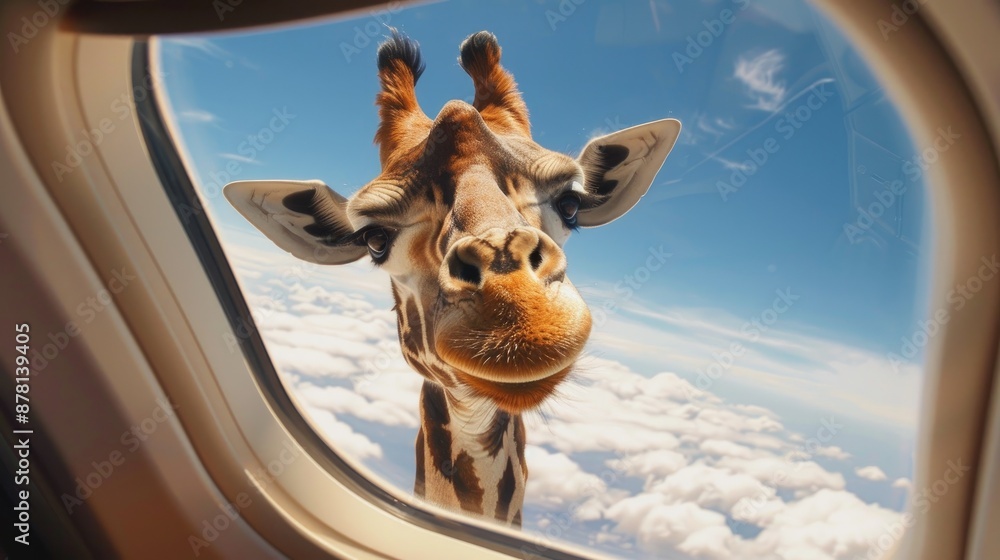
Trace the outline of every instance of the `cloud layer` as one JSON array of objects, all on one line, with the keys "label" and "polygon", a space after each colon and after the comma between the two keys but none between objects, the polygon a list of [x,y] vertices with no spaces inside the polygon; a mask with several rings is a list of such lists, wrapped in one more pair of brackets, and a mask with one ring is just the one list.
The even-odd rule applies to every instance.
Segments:
[{"label": "cloud layer", "polygon": [[[842,420],[817,413],[814,433],[799,433],[787,428],[778,414],[764,407],[731,402],[668,371],[641,373],[620,362],[590,354],[557,397],[526,419],[529,442],[526,452],[530,472],[524,517],[526,538],[533,542],[566,540],[623,556],[711,558],[863,558],[871,545],[901,514],[853,493],[849,481],[861,477],[866,483],[905,488],[905,484],[873,464],[852,464]],[[265,258],[257,251],[243,246],[232,253],[266,345],[289,389],[316,427],[337,451],[360,461],[378,473],[400,472],[399,458],[412,455],[412,444],[399,450],[398,441],[411,441],[418,422],[417,402],[421,378],[406,365],[399,353],[394,316],[380,287],[373,288],[365,266],[302,272],[297,261]],[[732,336],[731,328],[703,317],[673,314],[661,318],[666,330],[633,323],[630,331],[617,330],[623,340],[637,333],[670,338],[671,322],[687,328],[701,320],[697,335]],[[773,364],[753,355],[732,375],[781,375],[761,370]],[[810,342],[792,337],[769,342],[787,349]],[[711,337],[691,344],[716,344]],[[603,344],[617,341],[609,334]]]},{"label": "cloud layer", "polygon": [[[768,309],[754,317],[739,317],[713,309],[670,308],[642,299],[640,293],[624,300],[609,287],[598,285],[584,290],[584,296],[593,306],[613,303],[615,311],[598,322],[591,337],[591,350],[632,363],[661,364],[668,355],[671,370],[691,378],[697,388],[714,393],[738,383],[822,410],[845,411],[853,416],[876,418],[886,423],[914,429],[922,379],[917,363],[894,364],[886,355],[826,338],[821,334],[793,323],[792,319],[780,315],[768,326],[759,321]],[[834,458],[844,450],[825,451]],[[728,350],[739,345],[738,355]]]}]

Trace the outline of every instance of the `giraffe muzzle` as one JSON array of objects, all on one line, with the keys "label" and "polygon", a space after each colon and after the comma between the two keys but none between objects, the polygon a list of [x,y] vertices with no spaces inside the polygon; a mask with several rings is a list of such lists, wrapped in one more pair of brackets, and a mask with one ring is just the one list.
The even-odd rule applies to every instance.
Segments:
[{"label": "giraffe muzzle", "polygon": [[592,319],[585,303],[566,276],[566,260],[561,248],[542,231],[520,226],[512,230],[492,229],[481,235],[460,239],[448,250],[439,274],[443,299],[462,302],[442,307],[435,322],[435,351],[446,363],[464,374],[467,384],[494,398],[502,405],[505,401],[498,397],[519,395],[513,408],[524,409],[528,404],[541,402],[569,372],[589,337]]}]

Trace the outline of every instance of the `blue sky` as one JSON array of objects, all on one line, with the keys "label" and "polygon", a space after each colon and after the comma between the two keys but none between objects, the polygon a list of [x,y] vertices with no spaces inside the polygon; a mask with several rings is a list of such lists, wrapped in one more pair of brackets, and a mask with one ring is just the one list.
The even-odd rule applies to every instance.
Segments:
[{"label": "blue sky", "polygon": [[[320,179],[347,196],[378,174],[377,152],[371,141],[377,124],[375,51],[388,23],[419,40],[427,67],[417,89],[420,104],[431,117],[448,99],[470,99],[472,83],[457,63],[458,45],[469,33],[488,28],[503,46],[503,63],[516,77],[530,111],[535,140],[548,148],[575,154],[594,135],[666,117],[681,119],[685,130],[646,197],[627,216],[609,225],[575,234],[566,246],[571,276],[593,308],[611,301],[614,311],[596,327],[590,358],[622,363],[647,378],[667,370],[725,400],[776,410],[786,428],[806,434],[816,431],[819,410],[836,412],[853,427],[851,438],[837,442],[859,463],[876,464],[892,478],[908,476],[919,383],[919,356],[902,372],[889,370],[885,354],[896,351],[924,316],[931,237],[922,176],[904,171],[916,152],[894,107],[859,56],[823,16],[809,6],[773,1],[666,2],[588,1],[568,11],[571,2],[512,0],[489,4],[468,0],[425,4],[347,19],[247,34],[175,38],[161,42],[161,68],[185,148],[225,243],[253,245],[252,228],[217,195],[217,183],[243,179]],[[740,341],[753,349],[704,388],[697,382],[732,341]],[[672,256],[626,297],[615,285],[638,273],[651,249],[662,247]],[[898,510],[905,495],[849,477],[848,488],[867,500]],[[885,204],[883,216],[869,227],[859,212],[898,179],[906,193]],[[275,114],[286,114],[287,126],[251,154],[245,141],[270,123]],[[351,285],[353,274],[380,274],[363,264],[327,275]],[[778,318],[752,340],[742,327],[770,316]],[[773,313],[778,291],[797,296],[787,312]],[[388,291],[365,296],[380,306],[388,301]],[[341,414],[357,430],[381,433]],[[259,270],[246,283],[267,277]]]},{"label": "blue sky", "polygon": [[[793,287],[804,294],[794,319],[836,338],[882,351],[893,351],[921,314],[916,282],[925,244],[922,184],[915,184],[889,212],[900,213],[909,243],[875,226],[862,242],[850,243],[842,228],[859,217],[851,192],[866,188],[850,158],[908,159],[915,153],[893,107],[853,52],[832,62],[817,36],[834,34],[808,6],[782,8],[781,23],[744,10],[736,2],[658,5],[661,33],[654,32],[646,3],[592,3],[551,27],[545,11],[558,11],[558,3],[500,2],[509,9],[483,10],[473,2],[447,2],[391,13],[381,18],[419,40],[428,68],[417,89],[421,104],[431,116],[449,99],[469,97],[472,84],[456,62],[458,43],[473,30],[490,29],[504,46],[504,62],[515,74],[530,109],[535,139],[546,147],[575,154],[593,133],[668,117],[681,118],[686,130],[644,201],[624,219],[598,230],[586,230],[568,243],[571,271],[580,286],[606,277],[606,270],[630,271],[643,262],[646,248],[663,244],[674,256],[668,271],[644,292],[658,301],[721,307],[748,318],[762,309],[775,288]],[[176,99],[190,103],[188,110],[212,114],[212,122],[184,122],[198,148],[199,168],[205,177],[228,161],[215,155],[236,152],[247,135],[266,125],[274,108],[285,108],[298,117],[290,130],[243,166],[239,178],[319,178],[348,195],[377,174],[377,154],[371,142],[377,122],[374,56],[378,39],[363,32],[381,26],[371,17],[345,22],[212,40],[213,45],[232,56],[223,59],[210,52],[187,52],[183,74],[167,78]],[[733,75],[735,64],[774,50],[773,81],[785,94],[763,97],[775,110],[761,109],[751,88]],[[821,80],[831,80],[832,97],[787,141],[781,119],[800,105],[790,99]],[[741,163],[770,136],[778,141],[779,151],[724,202],[716,184],[731,177],[730,165]],[[672,53],[685,53],[686,39],[706,30],[702,21],[715,19],[729,7],[736,19],[680,72]],[[852,134],[868,134],[878,149],[863,145],[854,156],[848,140]],[[165,57],[186,45],[165,46]],[[861,95],[840,84],[848,79]]]}]

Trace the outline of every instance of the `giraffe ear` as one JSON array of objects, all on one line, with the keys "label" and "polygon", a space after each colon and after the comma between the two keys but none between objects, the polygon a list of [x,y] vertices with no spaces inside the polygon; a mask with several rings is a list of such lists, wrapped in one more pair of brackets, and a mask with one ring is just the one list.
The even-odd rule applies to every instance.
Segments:
[{"label": "giraffe ear", "polygon": [[320,181],[293,181],[265,180],[261,181],[239,181],[228,184],[224,189],[225,196],[238,212],[280,248],[303,260],[319,264],[336,265],[355,261],[368,253],[366,248],[345,240],[354,231],[346,214],[347,200]]},{"label": "giraffe ear", "polygon": [[578,159],[585,173],[585,187],[597,200],[597,204],[581,210],[578,219],[580,225],[586,227],[600,226],[615,220],[630,210],[647,191],[674,144],[681,130],[681,123],[675,119],[665,119],[632,127],[591,140],[585,147]]}]

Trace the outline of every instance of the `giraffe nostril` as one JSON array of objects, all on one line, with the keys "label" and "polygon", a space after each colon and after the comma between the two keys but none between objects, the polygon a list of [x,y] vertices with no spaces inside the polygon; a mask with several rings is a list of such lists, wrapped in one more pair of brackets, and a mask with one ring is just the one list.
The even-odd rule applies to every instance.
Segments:
[{"label": "giraffe nostril", "polygon": [[478,286],[481,281],[481,273],[479,267],[473,264],[463,261],[459,255],[454,254],[449,264],[449,272],[452,277]]},{"label": "giraffe nostril", "polygon": [[536,270],[542,265],[541,243],[539,243],[532,252],[529,256],[529,262],[532,270]]}]

